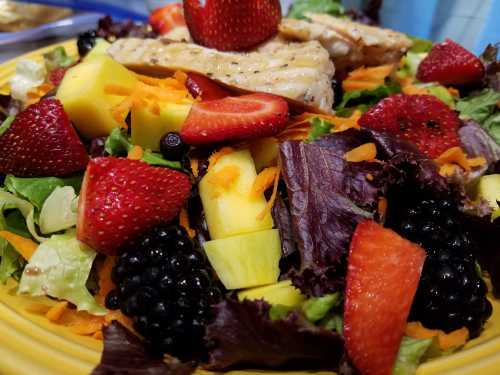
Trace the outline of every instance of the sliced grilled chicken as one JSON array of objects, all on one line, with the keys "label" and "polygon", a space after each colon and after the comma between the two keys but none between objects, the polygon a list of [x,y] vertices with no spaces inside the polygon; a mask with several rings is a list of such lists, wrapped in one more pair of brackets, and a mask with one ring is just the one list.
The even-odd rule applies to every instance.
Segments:
[{"label": "sliced grilled chicken", "polygon": [[280,32],[282,36],[291,40],[302,41],[317,40],[329,51],[337,69],[343,71],[353,69],[360,66],[372,66],[397,62],[412,44],[411,40],[404,34],[391,30],[362,24],[344,19],[334,17],[327,14],[319,14],[307,13],[309,21],[284,18],[280,26]]},{"label": "sliced grilled chicken", "polygon": [[133,70],[148,74],[161,74],[177,70],[193,71],[207,76],[226,85],[245,91],[264,92],[280,95],[299,103],[303,106],[323,112],[331,112],[333,101],[333,92],[330,84],[335,70],[328,53],[319,42],[293,43],[273,40],[260,47],[258,51],[243,53],[222,52],[190,43],[171,42],[167,39],[117,39],[108,50],[111,57]]}]

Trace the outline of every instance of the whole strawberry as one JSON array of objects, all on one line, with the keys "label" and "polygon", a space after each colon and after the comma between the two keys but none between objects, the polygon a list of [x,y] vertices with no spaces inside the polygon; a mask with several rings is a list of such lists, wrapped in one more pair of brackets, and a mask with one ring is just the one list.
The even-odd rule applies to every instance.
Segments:
[{"label": "whole strawberry", "polygon": [[457,133],[460,123],[456,113],[440,100],[430,95],[413,95],[397,94],[384,99],[360,117],[359,124],[364,127],[387,132],[401,139],[405,139],[415,143],[419,150],[431,158],[435,158],[451,147],[460,146],[460,141]]},{"label": "whole strawberry", "polygon": [[89,159],[88,155],[84,146],[73,127],[59,100],[51,97],[34,104],[18,114],[11,126],[0,136],[0,173],[24,177],[47,176],[64,176],[85,169]]},{"label": "whole strawberry", "polygon": [[279,0],[206,0],[205,5],[201,5],[200,0],[184,0],[184,12],[186,23],[193,38],[198,44],[224,51],[235,50],[244,50],[255,46],[276,34],[281,20],[281,8]]},{"label": "whole strawberry", "polygon": [[434,45],[428,55],[419,65],[416,77],[423,82],[438,82],[444,85],[459,85],[472,84],[481,81],[485,73],[485,69],[480,59],[461,46],[450,39],[447,39],[442,43]]},{"label": "whole strawberry", "polygon": [[151,166],[141,161],[110,157],[100,157],[90,161],[85,175],[79,200],[77,228],[77,238],[84,243],[98,251],[110,255],[116,255],[128,243],[158,224],[170,222],[178,213],[188,197],[191,186],[189,177],[185,174],[171,169]]}]

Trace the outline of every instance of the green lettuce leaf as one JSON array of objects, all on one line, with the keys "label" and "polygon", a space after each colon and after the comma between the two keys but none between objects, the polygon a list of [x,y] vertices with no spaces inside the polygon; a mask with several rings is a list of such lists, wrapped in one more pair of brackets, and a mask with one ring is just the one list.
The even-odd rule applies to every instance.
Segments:
[{"label": "green lettuce leaf", "polygon": [[403,336],[400,347],[393,370],[392,375],[414,375],[425,354],[433,343],[433,339],[417,339],[405,336]]},{"label": "green lettuce leaf", "polygon": [[305,316],[310,322],[315,323],[321,320],[326,317],[329,312],[335,307],[338,307],[342,302],[342,298],[339,292],[331,294],[329,294],[321,297],[311,298],[307,300],[303,303],[302,308]]},{"label": "green lettuce leaf", "polygon": [[20,211],[26,222],[26,225],[32,237],[36,239],[39,243],[47,239],[46,238],[39,236],[36,230],[34,218],[34,207],[31,203],[16,196],[0,188],[0,215],[3,220],[3,211],[9,209],[16,209]]},{"label": "green lettuce leaf", "polygon": [[10,115],[0,124],[0,136],[7,131],[13,122],[16,116]]},{"label": "green lettuce leaf", "polygon": [[429,92],[432,95],[436,97],[452,108],[456,107],[455,106],[455,99],[445,87],[441,85],[432,85],[428,86],[424,86]]},{"label": "green lettuce leaf", "polygon": [[328,122],[323,119],[315,117],[311,121],[310,119],[311,127],[311,131],[310,129],[308,140],[309,142],[317,140],[317,139],[326,134],[329,134],[332,127],[332,124]]},{"label": "green lettuce leaf", "polygon": [[420,63],[428,54],[425,52],[408,52],[402,59],[402,66],[398,69],[397,74],[400,77],[415,77]]},{"label": "green lettuce leaf", "polygon": [[76,60],[68,55],[64,47],[60,46],[43,55],[47,71],[51,71],[57,68],[67,68],[76,63]]},{"label": "green lettuce leaf", "polygon": [[[14,277],[18,279],[25,264],[25,261],[5,239],[0,238],[0,283],[5,283],[9,277]],[[14,211],[5,218],[0,211],[0,230],[6,230],[20,234],[25,232],[23,231],[13,230],[13,225],[18,225],[17,220],[13,215],[13,214],[19,211]],[[24,221],[24,219],[21,214],[22,221]]]},{"label": "green lettuce leaf", "polygon": [[287,16],[289,18],[303,19],[308,18],[304,15],[309,12],[314,13],[324,13],[329,14],[333,16],[340,16],[345,13],[345,9],[341,4],[341,0],[295,0]]},{"label": "green lettuce leaf", "polygon": [[494,138],[497,143],[500,143],[500,111],[498,108],[497,104],[500,100],[500,93],[491,89],[485,89],[479,93],[465,98],[458,101],[455,108],[460,112],[460,117],[465,120],[472,119],[478,123]]},{"label": "green lettuce leaf", "polygon": [[429,52],[432,48],[433,44],[431,40],[421,38],[408,35],[409,39],[410,38],[413,43],[412,47],[410,48],[409,52],[416,53],[422,53]]},{"label": "green lettuce leaf", "polygon": [[42,208],[43,204],[47,198],[57,187],[70,186],[74,188],[76,192],[79,192],[81,187],[83,176],[81,175],[65,178],[50,177],[36,178],[21,178],[8,175],[6,178],[4,183],[7,190],[21,198],[28,200],[32,204],[39,210]]},{"label": "green lettuce leaf", "polygon": [[386,97],[401,92],[400,86],[396,84],[390,84],[388,85],[382,85],[375,89],[371,90],[356,90],[345,93],[341,102],[335,109],[337,115],[342,116],[349,116],[355,108],[364,112],[370,107],[374,105]]},{"label": "green lettuce leaf", "polygon": [[77,207],[78,199],[72,186],[65,186],[63,187],[57,187],[45,201],[40,212],[39,221],[40,230],[44,234],[57,232],[75,226],[77,222]]},{"label": "green lettuce leaf", "polygon": [[[126,156],[130,149],[132,149],[133,145],[130,141],[125,132],[121,131],[120,129],[116,128],[111,133],[106,140],[105,147],[105,151],[109,154],[113,156]],[[152,152],[148,150],[145,150],[142,160],[148,164],[158,166],[163,166],[175,169],[181,169],[182,167],[180,163],[181,162],[165,160],[161,154]]]},{"label": "green lettuce leaf", "polygon": [[41,244],[32,256],[22,275],[19,287],[19,293],[34,296],[48,295],[60,299],[66,300],[76,305],[78,310],[84,310],[95,315],[106,315],[106,310],[97,303],[86,287],[86,283],[94,260],[96,256],[96,252],[80,243],[76,238],[75,232],[73,230],[61,235],[53,235],[48,240]]}]

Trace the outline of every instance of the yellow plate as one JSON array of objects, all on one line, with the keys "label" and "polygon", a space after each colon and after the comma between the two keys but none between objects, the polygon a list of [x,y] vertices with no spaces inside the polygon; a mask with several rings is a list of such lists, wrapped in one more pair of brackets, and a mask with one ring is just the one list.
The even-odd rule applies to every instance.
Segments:
[{"label": "yellow plate", "polygon": [[[89,374],[99,361],[102,348],[102,342],[86,337],[74,335],[68,328],[52,324],[42,317],[27,312],[26,308],[34,299],[16,295],[16,283],[11,280],[5,285],[0,285],[0,375],[54,375],[58,374],[77,375]],[[462,350],[455,354],[428,362],[420,366],[417,375],[500,375],[500,301],[493,301],[493,314],[480,338],[473,340]],[[74,41],[68,41],[35,51],[0,65],[0,92],[6,92],[8,80],[14,74],[16,62],[23,57],[41,61],[42,54],[60,45],[64,46],[70,55],[77,55],[77,49]],[[233,375],[248,375],[256,372],[244,371],[234,371]],[[45,304],[54,304],[50,299],[41,298]],[[257,372],[261,375],[266,372]]]}]

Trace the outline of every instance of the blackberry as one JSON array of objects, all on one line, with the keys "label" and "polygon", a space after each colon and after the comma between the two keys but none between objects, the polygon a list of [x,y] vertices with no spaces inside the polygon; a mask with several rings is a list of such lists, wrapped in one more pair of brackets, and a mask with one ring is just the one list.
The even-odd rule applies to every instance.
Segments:
[{"label": "blackberry", "polygon": [[132,246],[120,255],[112,271],[112,278],[117,287],[106,296],[106,307],[110,309],[119,309],[127,316],[133,319],[135,329],[144,337],[148,347],[157,355],[167,353],[185,360],[202,359],[207,354],[204,340],[205,326],[211,319],[210,306],[220,301],[223,295],[219,285],[215,283],[211,271],[203,253],[196,248],[183,228],[177,225],[168,227],[157,227],[146,234]]},{"label": "blackberry", "polygon": [[83,57],[95,46],[96,42],[97,35],[95,30],[89,30],[78,35],[77,46],[80,57]]},{"label": "blackberry", "polygon": [[173,132],[169,132],[162,136],[160,140],[160,149],[162,154],[164,158],[169,160],[180,161],[183,157],[187,151],[187,146],[181,139],[180,134]]},{"label": "blackberry", "polygon": [[475,254],[477,245],[473,237],[466,229],[466,218],[453,201],[447,198],[443,199],[430,198],[423,192],[409,195],[416,197],[411,201],[406,201],[399,196],[389,197],[389,204],[386,225],[410,240],[422,246],[428,254],[423,269],[421,278],[410,313],[410,320],[420,321],[426,327],[450,332],[465,326],[469,331],[471,338],[478,336],[485,322],[491,315],[492,306],[486,297],[487,289],[485,282],[477,272]]}]

